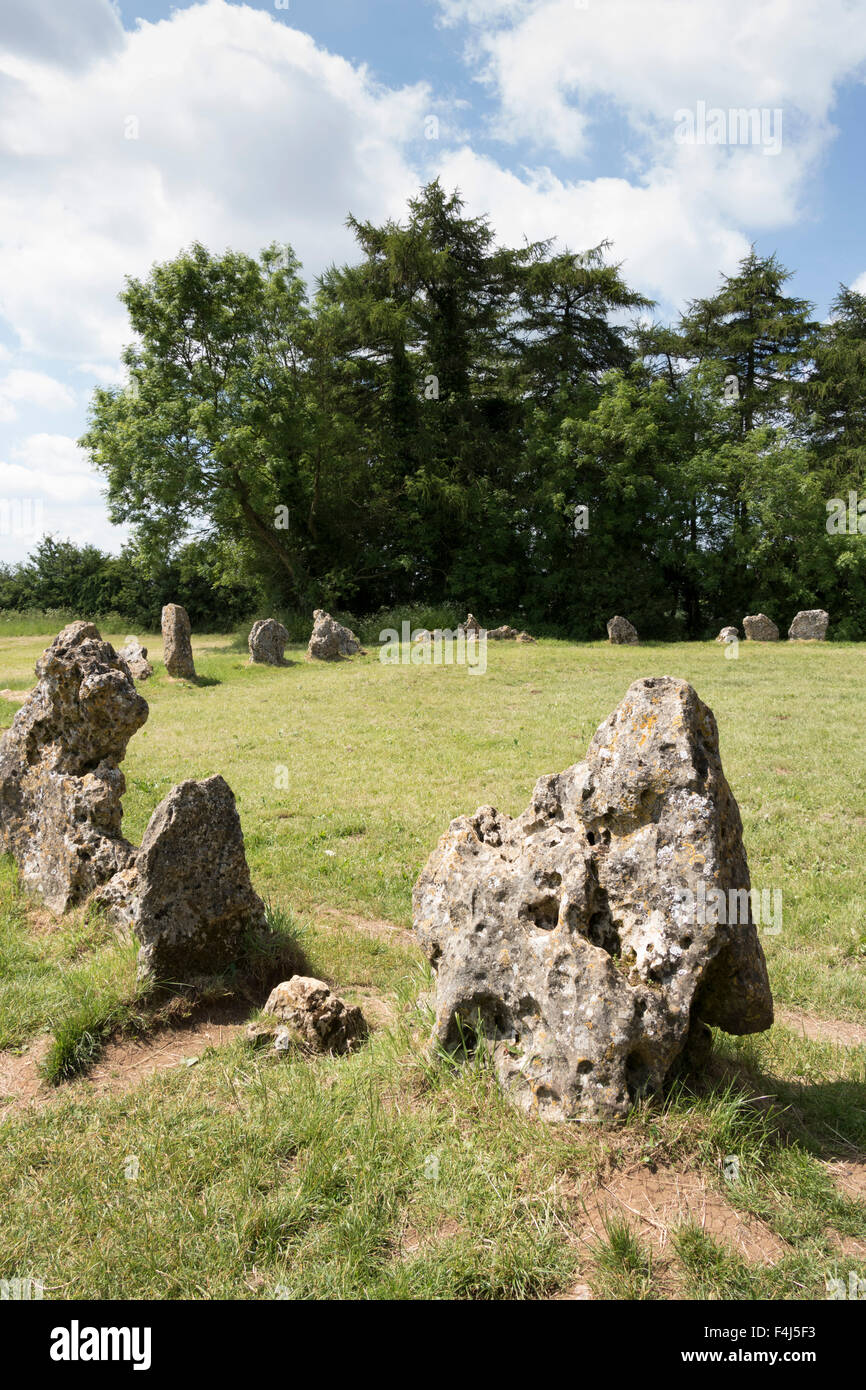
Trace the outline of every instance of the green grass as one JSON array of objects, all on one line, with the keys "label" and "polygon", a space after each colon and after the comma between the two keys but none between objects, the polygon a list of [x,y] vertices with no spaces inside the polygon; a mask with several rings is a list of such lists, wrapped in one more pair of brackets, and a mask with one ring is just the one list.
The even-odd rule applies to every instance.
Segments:
[{"label": "green grass", "polygon": [[[125,833],[138,842],[155,806],[176,781],[222,772],[236,793],[255,887],[268,902],[284,952],[361,1004],[377,999],[392,1020],[351,1058],[278,1060],[234,1042],[112,1098],[57,1084],[57,1102],[36,1113],[5,1113],[0,1171],[0,1278],[30,1273],[55,1297],[533,1298],[551,1296],[586,1278],[598,1297],[668,1297],[669,1269],[653,1258],[644,1231],[609,1228],[589,1254],[568,1185],[639,1164],[673,1164],[702,1172],[735,1207],[760,1218],[789,1252],[770,1265],[753,1264],[686,1227],[671,1240],[680,1296],[823,1298],[826,1278],[863,1270],[863,1261],[839,1253],[839,1238],[866,1238],[866,1210],[835,1187],[824,1162],[866,1154],[866,1049],[811,1042],[780,1026],[754,1039],[717,1038],[715,1059],[705,1078],[686,1078],[664,1102],[641,1103],[625,1125],[544,1127],[507,1107],[480,1051],[459,1066],[425,1052],[429,1016],[416,1003],[430,981],[410,933],[412,883],[450,818],[489,802],[514,815],[526,806],[536,777],[580,759],[594,730],[639,676],[669,674],[689,679],[717,715],[725,770],[741,808],[754,886],[783,890],[783,931],[764,939],[777,1004],[854,1022],[866,1019],[866,922],[860,886],[866,841],[866,729],[861,716],[865,650],[852,644],[743,646],[734,662],[712,643],[613,649],[604,644],[491,645],[483,677],[455,667],[382,666],[375,655],[338,665],[306,663],[298,645],[287,669],[252,668],[232,637],[205,636],[194,642],[200,683],[169,682],[160,663],[143,690],[152,711],[126,757]],[[45,1072],[57,1083],[85,1068],[110,1031],[150,1027],[152,1003],[135,992],[135,949],[84,908],[55,924],[25,902],[8,861],[0,873],[0,1048],[20,1048],[44,1032],[52,1036]],[[27,688],[46,637],[0,635],[0,687]],[[721,1167],[731,1153],[739,1156],[743,1181],[727,1185]],[[0,725],[11,723],[16,707],[0,701]],[[136,1181],[124,1176],[130,1154],[140,1162]],[[280,960],[261,961],[262,986]],[[139,634],[157,657],[161,640]]]}]

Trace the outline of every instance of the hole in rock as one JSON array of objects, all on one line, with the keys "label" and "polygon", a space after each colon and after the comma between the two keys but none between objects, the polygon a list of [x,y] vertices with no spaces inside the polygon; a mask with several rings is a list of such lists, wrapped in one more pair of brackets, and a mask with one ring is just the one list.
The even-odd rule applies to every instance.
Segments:
[{"label": "hole in rock", "polygon": [[625,1070],[625,1077],[629,1098],[633,1102],[642,1098],[649,1090],[653,1089],[651,1069],[645,1061],[638,1050],[634,1050],[626,1057]]},{"label": "hole in rock", "polygon": [[525,919],[538,930],[551,931],[557,926],[560,906],[559,899],[554,895],[548,895],[533,903],[527,904],[524,910]]}]

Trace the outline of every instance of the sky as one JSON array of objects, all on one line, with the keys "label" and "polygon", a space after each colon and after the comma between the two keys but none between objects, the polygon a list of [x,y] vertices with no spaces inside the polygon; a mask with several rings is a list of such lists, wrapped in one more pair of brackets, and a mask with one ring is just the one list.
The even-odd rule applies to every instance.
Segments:
[{"label": "sky", "polygon": [[[119,355],[130,334],[118,295],[127,275],[142,275],[195,240],[254,253],[273,240],[292,244],[311,283],[328,264],[356,257],[346,214],[379,222],[404,214],[407,199],[433,176],[461,192],[470,214],[485,214],[503,245],[549,237],[575,251],[608,239],[630,285],[657,300],[656,317],[668,321],[692,298],[711,292],[753,244],[796,271],[790,287],[825,317],[841,283],[866,291],[866,0],[757,0],[727,7],[708,0],[273,0],[174,4],[153,0],[4,0],[0,11],[0,562],[23,559],[43,532],[117,551],[127,533],[108,522],[101,479],[77,445],[94,385],[123,381]],[[760,113],[748,130],[728,113],[741,108]]]}]

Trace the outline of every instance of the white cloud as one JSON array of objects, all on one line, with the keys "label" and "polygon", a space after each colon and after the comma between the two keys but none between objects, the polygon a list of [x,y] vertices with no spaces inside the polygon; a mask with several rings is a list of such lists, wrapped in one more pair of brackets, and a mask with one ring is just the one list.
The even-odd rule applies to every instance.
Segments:
[{"label": "white cloud", "polygon": [[860,294],[866,294],[866,270],[853,281],[850,287],[851,289]]},{"label": "white cloud", "polygon": [[76,405],[75,395],[69,388],[43,372],[20,369],[12,369],[0,381],[0,421],[8,421],[17,418],[17,405],[22,404],[33,406],[46,411],[54,411],[72,408]]},{"label": "white cloud", "polygon": [[77,544],[94,544],[106,550],[117,551],[128,534],[128,528],[113,527],[108,520],[102,495],[106,481],[92,469],[86,456],[73,439],[64,435],[38,433],[27,436],[11,447],[9,460],[0,460],[0,556],[5,563],[25,559],[42,535],[49,533],[61,539],[71,539]]},{"label": "white cloud", "polygon": [[83,71],[65,71],[18,50],[0,60],[9,81],[0,121],[0,311],[28,351],[93,361],[112,361],[128,336],[125,312],[115,299],[127,274],[145,274],[153,262],[173,256],[196,238],[217,250],[229,245],[253,251],[274,238],[290,241],[310,272],[351,254],[353,241],[344,224],[349,208],[362,217],[396,215],[418,183],[405,149],[422,136],[432,97],[424,84],[393,91],[378,86],[365,70],[317,47],[311,38],[261,10],[209,0],[154,24],[142,22]]}]

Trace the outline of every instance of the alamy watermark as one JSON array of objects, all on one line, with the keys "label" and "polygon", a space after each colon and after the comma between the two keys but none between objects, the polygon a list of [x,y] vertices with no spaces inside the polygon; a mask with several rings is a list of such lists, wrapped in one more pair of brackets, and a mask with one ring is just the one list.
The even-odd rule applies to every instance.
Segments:
[{"label": "alamy watermark", "polygon": [[487,634],[485,630],[459,627],[455,630],[437,629],[432,633],[425,629],[412,629],[410,621],[402,621],[400,632],[393,628],[383,629],[379,635],[380,650],[379,657],[381,663],[391,665],[464,665],[471,674],[485,674],[487,667]]},{"label": "alamy watermark", "polygon": [[685,887],[675,890],[675,898],[681,911],[676,914],[680,923],[689,922],[696,925],[747,925],[752,922],[767,935],[781,934],[783,914],[782,891],[778,889],[730,889],[726,891],[700,880],[696,890]]},{"label": "alamy watermark", "polygon": [[777,155],[781,152],[783,112],[781,108],[732,108],[708,107],[705,101],[699,99],[695,109],[681,108],[673,114],[676,124],[675,139],[678,144],[703,145],[748,145],[761,146],[764,155]]},{"label": "alamy watermark", "polygon": [[26,498],[9,499],[0,497],[0,536],[23,539],[37,538],[44,533],[44,504],[42,499]]},{"label": "alamy watermark", "polygon": [[828,534],[866,534],[866,498],[859,499],[856,491],[850,490],[846,501],[840,498],[830,499],[826,504],[827,515],[826,528]]}]

